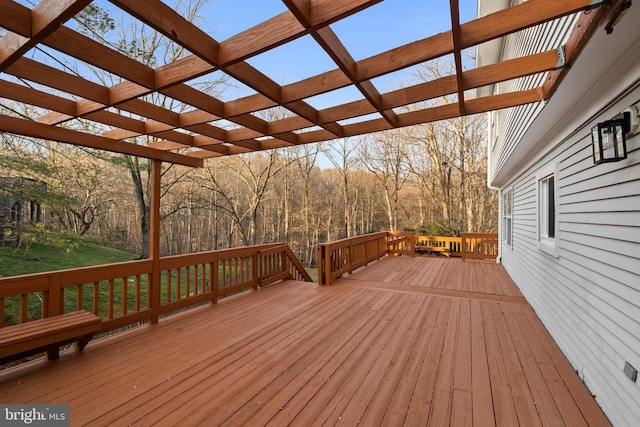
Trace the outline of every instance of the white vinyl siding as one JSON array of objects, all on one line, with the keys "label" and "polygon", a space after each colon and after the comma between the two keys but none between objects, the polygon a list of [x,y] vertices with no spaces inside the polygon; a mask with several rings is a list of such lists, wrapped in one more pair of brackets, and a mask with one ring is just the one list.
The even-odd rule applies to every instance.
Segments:
[{"label": "white vinyl siding", "polygon": [[[622,372],[626,361],[640,371],[640,135],[635,136],[630,143],[630,158],[620,163],[593,165],[590,130],[585,127],[512,182],[513,194],[513,240],[519,244],[501,254],[503,264],[567,357],[614,425],[623,426],[640,426],[640,384],[633,382]],[[557,259],[539,249],[539,218],[538,187],[541,175],[546,177],[551,164],[555,170],[557,227],[555,231]],[[628,104],[640,98],[640,89],[636,89],[635,97],[628,97]],[[616,112],[608,111],[604,119]]]},{"label": "white vinyl siding", "polygon": [[[496,118],[493,131],[497,137],[491,144],[490,167],[491,179],[497,174],[517,147],[523,136],[545,105],[541,102],[507,109],[500,111]],[[511,59],[559,48],[564,45],[579,15],[574,14],[521,31],[506,37],[503,48],[503,59]],[[542,86],[547,76],[547,72],[520,78],[500,83],[495,86],[494,93],[498,94],[524,90]]]},{"label": "white vinyl siding", "polygon": [[[611,119],[629,107],[640,102],[640,34],[637,29],[640,16],[640,8],[633,7],[619,20],[613,33],[608,35],[599,27],[583,50],[572,62],[554,95],[543,105],[539,103],[498,111],[489,130],[489,165],[488,182],[502,191],[513,188],[512,246],[508,247],[501,239],[500,260],[614,426],[640,427],[640,380],[633,382],[624,372],[626,362],[640,371],[640,132],[627,140],[628,158],[622,162],[593,165],[591,128],[601,122]],[[564,43],[576,19],[576,15],[545,24],[546,28],[532,28],[504,39],[500,59],[519,57],[525,52],[538,52],[556,48]],[[547,251],[539,244],[544,236],[541,230],[540,184],[553,169],[556,208],[553,251]],[[493,88],[494,94],[526,89],[539,82],[540,75],[496,84]]]}]

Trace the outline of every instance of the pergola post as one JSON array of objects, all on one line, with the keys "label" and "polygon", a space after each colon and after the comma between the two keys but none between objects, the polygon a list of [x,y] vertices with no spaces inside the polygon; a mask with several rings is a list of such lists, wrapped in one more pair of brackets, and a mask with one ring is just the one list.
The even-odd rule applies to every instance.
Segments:
[{"label": "pergola post", "polygon": [[160,305],[160,279],[161,275],[160,266],[160,206],[161,184],[161,160],[152,160],[151,174],[150,223],[149,255],[152,262],[152,272],[150,276],[149,290],[151,297],[151,324],[158,324]]}]

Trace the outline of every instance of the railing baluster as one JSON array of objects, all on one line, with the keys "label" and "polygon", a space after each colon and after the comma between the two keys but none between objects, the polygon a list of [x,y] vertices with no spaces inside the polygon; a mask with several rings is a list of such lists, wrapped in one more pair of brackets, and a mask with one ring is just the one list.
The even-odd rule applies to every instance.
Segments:
[{"label": "railing baluster", "polygon": [[20,296],[20,322],[23,323],[27,322],[28,318],[28,294],[23,294],[21,295]]},{"label": "railing baluster", "polygon": [[214,260],[210,264],[209,270],[210,284],[210,288],[212,291],[212,296],[211,303],[217,304],[218,294],[218,260],[214,256]]},{"label": "railing baluster", "polygon": [[186,268],[185,285],[185,291],[184,296],[185,298],[189,297],[190,293],[191,270],[191,266],[187,266]]}]

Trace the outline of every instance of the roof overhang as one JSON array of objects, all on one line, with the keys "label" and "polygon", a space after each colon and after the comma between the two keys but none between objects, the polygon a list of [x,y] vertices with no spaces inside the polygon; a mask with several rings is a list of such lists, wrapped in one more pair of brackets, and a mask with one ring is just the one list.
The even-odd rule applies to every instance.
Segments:
[{"label": "roof overhang", "polygon": [[[497,38],[479,45],[476,54],[476,66],[479,68],[499,62],[504,42],[504,38]],[[478,17],[483,17],[507,8],[511,0],[478,0]],[[476,89],[476,97],[483,97],[492,95],[494,90],[494,84]]]},{"label": "roof overhang", "polygon": [[[609,17],[600,20],[601,24],[595,30],[588,43],[570,67],[565,69],[566,74],[520,141],[515,149],[489,184],[499,188],[509,184],[512,179],[538,160],[546,152],[577,131],[582,131],[587,136],[594,120],[603,108],[617,96],[635,84],[639,85],[640,73],[640,32],[637,24],[640,20],[640,7],[631,7],[626,14],[617,24],[612,34],[607,34],[604,27],[609,21]],[[612,7],[610,13],[616,10]]]}]

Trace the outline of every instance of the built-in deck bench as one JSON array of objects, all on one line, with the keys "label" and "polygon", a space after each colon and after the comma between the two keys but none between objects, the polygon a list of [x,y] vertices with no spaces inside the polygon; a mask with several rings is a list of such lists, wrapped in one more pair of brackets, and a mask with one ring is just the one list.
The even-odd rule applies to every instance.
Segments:
[{"label": "built-in deck bench", "polygon": [[0,364],[5,363],[45,351],[49,360],[53,360],[59,358],[59,346],[78,341],[78,351],[83,350],[90,340],[101,329],[101,320],[98,316],[83,310],[73,312],[23,323],[6,327],[0,329]]},{"label": "built-in deck bench", "polygon": [[415,249],[417,253],[438,253],[443,255],[447,257],[450,257],[451,253],[451,251],[449,247],[434,246],[420,245],[416,245]]}]

